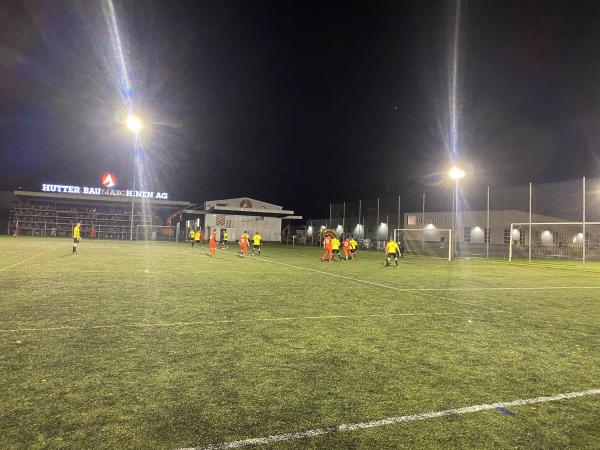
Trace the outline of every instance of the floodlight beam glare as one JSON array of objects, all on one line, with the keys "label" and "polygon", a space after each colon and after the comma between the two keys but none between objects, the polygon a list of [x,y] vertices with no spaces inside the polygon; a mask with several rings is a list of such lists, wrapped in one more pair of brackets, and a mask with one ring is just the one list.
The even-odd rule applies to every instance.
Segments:
[{"label": "floodlight beam glare", "polygon": [[457,111],[458,95],[458,70],[459,48],[460,29],[461,9],[461,0],[457,0],[454,27],[452,59],[452,70],[450,92],[450,141],[452,156],[455,157],[457,153],[458,141],[458,116],[459,112]]},{"label": "floodlight beam glare", "polygon": [[[107,17],[112,49],[115,54],[120,77],[120,84],[124,92],[131,92],[131,86],[125,58],[124,54],[123,47],[113,2],[112,0],[107,0],[106,4],[108,9]],[[131,96],[126,96],[125,95],[129,117],[133,114],[133,106]]]}]

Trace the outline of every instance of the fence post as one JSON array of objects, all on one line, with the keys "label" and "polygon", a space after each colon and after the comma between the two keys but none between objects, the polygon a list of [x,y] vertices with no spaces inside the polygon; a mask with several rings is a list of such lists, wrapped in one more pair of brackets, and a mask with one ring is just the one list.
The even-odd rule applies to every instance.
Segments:
[{"label": "fence post", "polygon": [[345,236],[345,225],[346,207],[346,203],[344,200],[343,205],[343,211],[342,224],[343,232],[342,230],[342,235]]},{"label": "fence post", "polygon": [[421,231],[422,237],[421,244],[421,250],[423,254],[424,252],[424,239],[425,219],[425,204],[426,194],[424,191],[422,194],[422,218]]},{"label": "fence post", "polygon": [[509,246],[509,262],[513,261],[512,260],[513,239],[513,224],[511,223],[510,231]]},{"label": "fence post", "polygon": [[532,184],[530,181],[529,186],[529,226],[528,247],[528,262],[531,263],[532,255],[532,250],[531,246],[532,242]]},{"label": "fence post", "polygon": [[402,196],[398,195],[398,206],[397,223],[397,229],[399,229],[401,228],[400,224],[401,214],[401,197]]},{"label": "fence post", "polygon": [[490,259],[489,258],[489,244],[491,239],[490,220],[490,188],[488,185],[487,190],[487,223],[486,228],[487,232],[486,247],[486,260]]},{"label": "fence post", "polygon": [[376,229],[376,236],[377,246],[377,250],[379,250],[379,219],[380,221],[379,216],[380,211],[379,208],[380,208],[379,197],[377,199],[377,210]]},{"label": "fence post", "polygon": [[583,191],[582,210],[582,221],[583,241],[583,245],[582,260],[584,265],[586,261],[586,177],[583,177],[583,183],[582,187]]}]

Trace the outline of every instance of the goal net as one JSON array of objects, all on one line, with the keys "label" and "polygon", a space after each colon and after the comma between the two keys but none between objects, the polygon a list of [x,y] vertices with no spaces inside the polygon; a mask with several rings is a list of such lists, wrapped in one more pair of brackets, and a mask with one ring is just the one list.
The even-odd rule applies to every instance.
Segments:
[{"label": "goal net", "polygon": [[436,257],[452,260],[452,231],[448,229],[429,228],[428,227],[421,229],[394,229],[394,238],[405,254],[422,255]]},{"label": "goal net", "polygon": [[509,260],[517,259],[530,259],[581,260],[600,260],[600,222],[552,222],[550,223],[511,223],[510,235]]},{"label": "goal net", "polygon": [[176,227],[170,226],[146,225],[139,225],[139,223],[136,227],[136,232],[135,236],[136,240],[153,241],[176,241]]}]

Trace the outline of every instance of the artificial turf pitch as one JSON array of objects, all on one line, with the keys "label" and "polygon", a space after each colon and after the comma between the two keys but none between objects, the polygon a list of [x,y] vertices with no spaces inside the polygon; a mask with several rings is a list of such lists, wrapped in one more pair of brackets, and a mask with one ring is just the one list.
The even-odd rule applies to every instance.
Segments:
[{"label": "artificial turf pitch", "polygon": [[[99,241],[82,241],[78,255],[72,255],[70,240],[3,237],[0,241],[0,448],[153,448],[178,449],[427,412],[600,388],[600,267],[596,264],[511,264],[500,261],[447,261],[407,256],[398,267],[382,268],[380,253],[362,251],[355,262],[320,263],[320,248],[264,245],[262,257],[238,258],[232,249],[209,259],[207,247],[192,248],[188,244]],[[589,448],[600,447],[600,395],[509,408],[513,416],[494,410],[370,428],[263,445],[259,448]]]}]

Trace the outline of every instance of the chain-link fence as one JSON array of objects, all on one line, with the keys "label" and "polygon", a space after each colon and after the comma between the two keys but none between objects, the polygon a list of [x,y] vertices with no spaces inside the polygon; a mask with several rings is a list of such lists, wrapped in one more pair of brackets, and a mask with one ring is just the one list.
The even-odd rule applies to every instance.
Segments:
[{"label": "chain-link fence", "polygon": [[419,249],[439,248],[440,256],[447,256],[448,245],[452,246],[452,253],[455,257],[470,258],[503,258],[600,260],[600,178],[584,178],[562,182],[508,187],[463,187],[460,180],[423,191],[363,200],[357,200],[333,203],[321,207],[318,219],[309,220],[307,224],[307,243],[318,245],[320,228],[333,228],[342,236],[352,235],[366,248],[382,248],[387,238],[401,239],[407,253],[419,253]]}]

